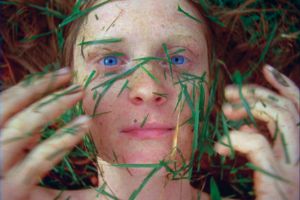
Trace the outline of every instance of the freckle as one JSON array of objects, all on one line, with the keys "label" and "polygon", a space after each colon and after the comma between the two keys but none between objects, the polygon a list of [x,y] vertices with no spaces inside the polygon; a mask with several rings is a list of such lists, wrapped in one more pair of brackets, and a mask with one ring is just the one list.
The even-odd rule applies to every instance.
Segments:
[{"label": "freckle", "polygon": [[105,26],[103,26],[101,30],[104,30],[105,28]]},{"label": "freckle", "polygon": [[99,20],[98,15],[96,13],[95,16],[96,20]]},{"label": "freckle", "polygon": [[134,123],[137,123],[137,119],[134,119]]}]

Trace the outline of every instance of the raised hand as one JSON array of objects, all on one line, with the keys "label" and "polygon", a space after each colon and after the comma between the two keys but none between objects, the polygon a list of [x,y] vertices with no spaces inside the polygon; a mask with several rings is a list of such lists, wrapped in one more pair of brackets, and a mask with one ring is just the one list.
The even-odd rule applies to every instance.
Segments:
[{"label": "raised hand", "polygon": [[[246,85],[242,87],[242,94],[250,106],[251,113],[256,120],[265,121],[273,141],[271,143],[255,128],[247,126],[242,126],[240,130],[232,130],[230,133],[230,142],[227,138],[223,138],[222,141],[216,144],[216,151],[223,155],[228,155],[231,149],[223,144],[231,144],[232,148],[237,151],[246,155],[251,163],[249,167],[254,169],[254,185],[256,198],[266,200],[285,199],[294,200],[299,199],[299,89],[292,81],[272,67],[267,64],[263,70],[263,74],[266,79],[273,87],[279,91],[279,94],[258,85]],[[241,101],[238,87],[230,85],[225,90],[225,95],[228,101],[223,107],[223,111],[227,118],[234,120],[245,118],[248,114]]]},{"label": "raised hand", "polygon": [[[40,136],[39,131],[42,126],[53,120],[72,107],[76,103],[83,98],[84,93],[80,85],[72,85],[65,89],[51,93],[70,82],[71,78],[71,74],[69,68],[62,68],[61,70],[48,74],[41,78],[34,79],[31,84],[26,84],[24,81],[16,85],[1,93],[2,112],[0,120],[1,134],[0,140],[1,144],[2,164],[1,173],[2,199],[6,200],[31,199],[33,193],[38,200],[37,194],[41,191],[37,184],[43,176],[61,160],[65,154],[80,141],[82,137],[87,131],[90,119],[88,116],[80,116],[69,124],[59,130],[51,137],[42,143],[38,144]],[[47,195],[40,193],[40,199],[47,199]]]}]

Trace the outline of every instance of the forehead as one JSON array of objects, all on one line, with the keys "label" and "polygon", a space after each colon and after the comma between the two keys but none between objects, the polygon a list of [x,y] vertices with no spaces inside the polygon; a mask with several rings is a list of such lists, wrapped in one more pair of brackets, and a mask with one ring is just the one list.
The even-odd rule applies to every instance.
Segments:
[{"label": "forehead", "polygon": [[[132,43],[141,40],[154,40],[167,38],[171,35],[185,36],[190,37],[192,36],[201,41],[204,39],[204,23],[202,24],[191,19],[182,13],[178,11],[178,5],[191,15],[201,20],[201,16],[197,9],[186,0],[120,0],[110,2],[102,6],[91,12],[88,16],[79,32],[79,40],[83,37],[88,40],[92,40],[116,37],[127,38],[128,42]],[[95,4],[98,4],[100,1]]]}]

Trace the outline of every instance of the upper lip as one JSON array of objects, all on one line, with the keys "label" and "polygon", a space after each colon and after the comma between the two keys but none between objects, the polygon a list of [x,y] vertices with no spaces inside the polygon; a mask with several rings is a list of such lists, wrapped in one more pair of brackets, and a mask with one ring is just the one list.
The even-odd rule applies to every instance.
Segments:
[{"label": "upper lip", "polygon": [[145,122],[147,123],[143,125],[145,126],[141,126],[141,124],[132,125],[124,128],[123,127],[122,132],[129,132],[141,130],[174,130],[174,126],[166,124],[156,123],[149,123]]}]

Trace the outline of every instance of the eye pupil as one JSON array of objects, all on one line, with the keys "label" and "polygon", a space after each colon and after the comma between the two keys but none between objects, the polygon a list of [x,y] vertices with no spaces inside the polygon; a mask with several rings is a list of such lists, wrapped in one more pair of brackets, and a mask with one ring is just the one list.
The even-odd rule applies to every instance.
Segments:
[{"label": "eye pupil", "polygon": [[179,65],[181,65],[185,63],[186,61],[184,56],[173,56],[171,59],[172,64]]},{"label": "eye pupil", "polygon": [[118,58],[115,56],[106,56],[103,60],[104,65],[109,66],[117,65],[118,63]]}]

